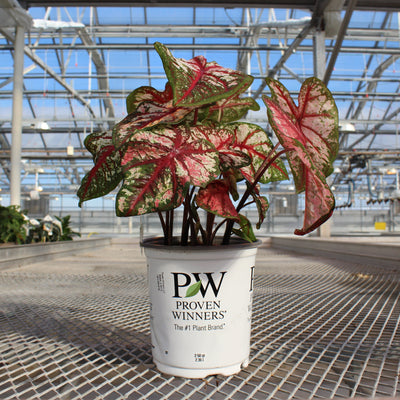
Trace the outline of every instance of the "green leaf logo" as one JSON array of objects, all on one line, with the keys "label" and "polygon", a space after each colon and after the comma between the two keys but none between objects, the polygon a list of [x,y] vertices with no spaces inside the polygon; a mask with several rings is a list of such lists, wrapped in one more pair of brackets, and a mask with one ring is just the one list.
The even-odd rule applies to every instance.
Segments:
[{"label": "green leaf logo", "polygon": [[199,291],[201,287],[202,282],[200,280],[188,287],[185,297],[191,297],[197,294]]}]

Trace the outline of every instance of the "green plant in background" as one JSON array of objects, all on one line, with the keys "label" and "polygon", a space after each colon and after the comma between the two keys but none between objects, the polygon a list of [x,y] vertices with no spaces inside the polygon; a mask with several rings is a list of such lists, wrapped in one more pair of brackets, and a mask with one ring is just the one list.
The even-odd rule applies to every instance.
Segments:
[{"label": "green plant in background", "polygon": [[73,236],[81,236],[80,233],[73,231],[70,226],[70,220],[71,216],[69,215],[61,218],[56,216],[52,217],[49,214],[42,219],[35,220],[31,219],[28,222],[28,232],[27,239],[26,243],[48,242],[65,241],[69,241],[73,240]]},{"label": "green plant in background", "polygon": [[80,237],[82,235],[78,232],[76,232],[71,229],[70,224],[70,219],[71,217],[72,216],[68,215],[61,218],[56,216],[55,217],[56,219],[61,222],[62,228],[62,232],[58,240],[64,241],[68,241],[73,240],[73,237],[76,236]]},{"label": "green plant in background", "polygon": [[14,205],[6,207],[0,205],[0,243],[12,243],[21,244],[25,243],[26,235],[26,231],[24,227],[26,221],[24,216],[22,212],[20,212],[19,207]]},{"label": "green plant in background", "polygon": [[42,242],[69,241],[75,236],[81,237],[80,233],[72,230],[70,226],[70,214],[61,218],[55,216],[56,220],[49,216],[47,216],[42,219],[30,219],[20,211],[18,206],[11,205],[7,207],[0,205],[0,243],[5,243],[26,244]]}]

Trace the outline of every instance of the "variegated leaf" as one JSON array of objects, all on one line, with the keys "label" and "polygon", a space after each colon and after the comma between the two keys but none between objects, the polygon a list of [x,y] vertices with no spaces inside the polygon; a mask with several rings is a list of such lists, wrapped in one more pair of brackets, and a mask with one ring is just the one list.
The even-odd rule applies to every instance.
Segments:
[{"label": "variegated leaf", "polygon": [[318,78],[309,78],[303,83],[299,96],[299,106],[296,105],[283,85],[274,80],[267,80],[272,92],[272,98],[262,97],[268,108],[268,115],[270,123],[280,142],[287,151],[287,155],[294,178],[297,191],[301,192],[305,190],[306,196],[306,207],[303,228],[294,232],[300,235],[309,233],[329,218],[333,211],[334,205],[334,197],[325,179],[332,172],[332,163],[336,156],[338,149],[338,114],[336,106],[331,94],[324,84]]},{"label": "variegated leaf", "polygon": [[231,218],[235,219],[238,218],[238,214],[230,198],[229,193],[229,187],[228,183],[221,179],[209,183],[205,188],[201,188],[198,193],[195,199],[197,205],[207,211],[222,217],[225,218]]},{"label": "variegated leaf", "polygon": [[113,137],[114,143],[117,147],[121,147],[125,143],[134,135],[137,130],[142,129],[147,129],[159,124],[177,124],[185,118],[190,113],[194,111],[192,109],[183,107],[175,107],[173,104],[171,86],[167,83],[166,88],[164,92],[160,92],[151,87],[141,87],[130,94],[127,100],[127,106],[128,110],[134,110],[113,128]]},{"label": "variegated leaf", "polygon": [[87,136],[85,140],[85,147],[93,154],[94,166],[83,178],[77,194],[79,198],[79,207],[85,201],[105,195],[115,189],[122,179],[122,171],[120,165],[120,152],[116,150],[112,142],[112,135],[110,131],[99,133],[93,133]]},{"label": "variegated leaf", "polygon": [[323,173],[315,166],[312,158],[302,142],[299,141],[297,135],[288,133],[298,128],[293,124],[288,114],[279,112],[279,105],[273,101],[268,103],[270,112],[275,114],[275,118],[274,122],[276,125],[275,130],[278,127],[281,132],[285,132],[285,143],[288,149],[287,157],[291,160],[290,165],[295,180],[297,192],[305,191],[306,201],[306,207],[303,228],[294,232],[299,235],[308,233],[315,229],[329,218],[333,211],[334,205],[334,197],[326,181]]},{"label": "variegated leaf", "polygon": [[[267,156],[270,155],[273,146],[265,131],[261,129],[258,125],[237,122],[225,125],[225,129],[229,129],[235,138],[234,148],[239,150],[246,154],[250,157],[251,163],[247,166],[240,168],[240,171],[247,181],[253,182],[256,173]],[[288,178],[285,166],[279,158],[267,170],[263,175],[260,180],[261,183],[267,183],[273,181],[277,181],[284,180]]]},{"label": "variegated leaf", "polygon": [[227,123],[231,122],[236,121],[244,117],[249,110],[257,111],[261,108],[256,101],[252,98],[239,98],[238,95],[230,98],[221,100],[217,102],[212,104],[208,109],[208,113],[203,116],[203,121],[206,120],[214,121],[220,123]]},{"label": "variegated leaf", "polygon": [[149,130],[137,132],[128,144],[122,159],[122,165],[124,176],[123,184],[117,196],[117,214],[121,216],[136,215],[172,209],[179,206],[182,202],[186,194],[189,185],[204,187],[220,174],[218,155],[212,144],[194,134],[187,127],[177,126],[172,128],[160,127]]},{"label": "variegated leaf", "polygon": [[313,231],[330,218],[334,210],[335,204],[335,200],[334,196],[326,182],[325,177],[320,173],[307,168],[305,170],[307,185],[305,203],[305,212],[304,216],[303,227],[294,231],[295,235],[304,235]]},{"label": "variegated leaf", "polygon": [[236,145],[236,140],[234,132],[230,129],[225,129],[225,125],[210,124],[208,125],[200,125],[196,127],[196,134],[213,144],[218,152],[219,156],[221,170],[225,171],[231,168],[236,169],[250,164],[251,160],[250,156],[239,149]]},{"label": "variegated leaf", "polygon": [[[315,167],[326,177],[332,172],[332,163],[336,157],[338,150],[338,111],[333,97],[322,81],[314,77],[305,80],[299,94],[297,107],[286,88],[278,81],[271,79],[266,80],[271,90],[272,98],[262,97],[269,109],[268,114],[270,123],[282,145],[288,150],[292,144],[291,139],[295,139],[302,143],[312,160]],[[295,152],[291,152],[288,156],[294,171],[297,190],[304,190],[305,180],[301,173],[300,164]],[[284,131],[279,125],[282,118],[282,114],[286,114]],[[275,107],[271,107],[272,102],[276,103]],[[287,124],[290,119],[291,124]],[[287,128],[291,125],[291,130]]]},{"label": "variegated leaf", "polygon": [[261,225],[263,222],[265,218],[267,211],[269,207],[268,199],[264,196],[259,195],[259,193],[254,193],[253,191],[252,196],[253,198],[257,207],[259,218],[259,219],[256,226],[257,229],[260,229]]},{"label": "variegated leaf", "polygon": [[136,111],[140,104],[144,102],[150,102],[158,104],[167,104],[168,102],[172,102],[172,90],[171,85],[167,82],[165,86],[165,91],[161,92],[151,86],[140,86],[130,93],[126,99],[126,111],[130,114]]},{"label": "variegated leaf", "polygon": [[243,180],[243,176],[236,170],[232,168],[227,170],[223,172],[223,177],[229,188],[229,192],[231,195],[234,201],[240,200],[239,199],[239,195],[237,186],[237,182],[241,180]]},{"label": "variegated leaf", "polygon": [[251,85],[253,78],[250,76],[237,71],[222,67],[214,62],[209,62],[202,56],[197,56],[190,60],[175,58],[167,47],[157,41],[154,46],[161,58],[168,80],[172,87],[175,106],[190,107],[197,107],[224,99],[243,92]]}]

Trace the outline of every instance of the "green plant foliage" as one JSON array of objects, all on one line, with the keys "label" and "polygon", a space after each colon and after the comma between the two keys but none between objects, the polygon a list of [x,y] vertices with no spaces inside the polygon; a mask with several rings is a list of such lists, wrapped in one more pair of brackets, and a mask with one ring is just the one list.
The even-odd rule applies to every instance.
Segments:
[{"label": "green plant foliage", "polygon": [[26,231],[24,227],[25,221],[24,215],[20,212],[19,207],[15,206],[7,206],[9,207],[0,206],[0,243],[9,243],[24,244],[26,237]]},{"label": "green plant foliage", "polygon": [[71,215],[67,215],[61,218],[56,216],[55,217],[61,224],[62,228],[62,232],[59,238],[59,240],[64,241],[69,241],[73,240],[73,237],[76,236],[81,237],[81,233],[73,231],[70,226],[70,221]]}]

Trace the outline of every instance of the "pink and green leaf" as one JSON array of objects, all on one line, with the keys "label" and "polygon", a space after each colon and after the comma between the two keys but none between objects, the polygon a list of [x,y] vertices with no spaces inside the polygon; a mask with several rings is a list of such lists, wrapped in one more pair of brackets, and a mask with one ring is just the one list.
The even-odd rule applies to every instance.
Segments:
[{"label": "pink and green leaf", "polygon": [[134,110],[113,128],[113,136],[114,144],[119,148],[124,144],[135,134],[137,130],[150,128],[159,124],[178,124],[190,113],[194,111],[192,109],[183,107],[174,107],[172,99],[172,90],[168,83],[164,92],[160,92],[150,87],[141,87],[130,94],[127,103],[128,110]]},{"label": "pink and green leaf", "polygon": [[258,215],[259,215],[259,219],[256,226],[257,229],[260,229],[261,225],[263,222],[265,218],[269,205],[267,198],[264,196],[259,195],[259,193],[252,192],[252,196],[253,198],[257,207]]},{"label": "pink and green leaf", "polygon": [[238,191],[237,184],[238,181],[243,179],[242,175],[236,170],[234,169],[229,169],[225,171],[224,170],[223,174],[223,178],[228,186],[229,190],[229,192],[231,195],[234,201],[240,200],[239,199],[239,195]]},{"label": "pink and green leaf", "polygon": [[229,125],[210,124],[208,125],[200,125],[196,127],[196,133],[199,137],[204,139],[213,144],[219,155],[220,167],[222,171],[225,171],[232,168],[236,169],[250,164],[251,160],[250,156],[241,150],[236,144],[235,134],[229,127]]},{"label": "pink and green leaf", "polygon": [[303,227],[294,231],[295,235],[304,235],[313,231],[330,218],[335,208],[335,199],[323,175],[318,172],[316,173],[307,168],[306,173],[306,183],[305,210],[303,223]]},{"label": "pink and green leaf", "polygon": [[303,228],[294,232],[301,235],[311,232],[328,219],[331,215],[335,204],[333,195],[325,179],[332,172],[332,163],[336,156],[338,149],[338,115],[336,106],[331,94],[324,84],[316,78],[310,78],[303,83],[299,96],[299,107],[295,104],[286,88],[279,82],[271,79],[267,80],[272,92],[272,98],[262,97],[268,108],[268,115],[269,121],[281,144],[287,151],[287,155],[294,179],[297,191],[300,192],[305,191],[306,197],[306,207]]},{"label": "pink and green leaf", "polygon": [[138,131],[128,143],[121,162],[124,175],[124,181],[117,197],[117,214],[121,216],[139,215],[156,211],[164,211],[178,207],[182,203],[188,189],[189,185],[204,187],[220,174],[218,155],[212,144],[203,139],[199,139],[195,132],[185,127],[178,126],[170,128],[159,127],[152,130]]},{"label": "pink and green leaf", "polygon": [[166,105],[170,102],[172,103],[173,96],[172,89],[168,81],[165,87],[165,91],[161,92],[150,86],[142,86],[138,88],[133,91],[127,96],[126,103],[127,113],[130,114],[136,111],[140,104],[144,102],[148,102],[155,103],[160,105],[162,104]]},{"label": "pink and green leaf", "polygon": [[[286,88],[278,81],[271,79],[266,80],[271,90],[272,98],[262,97],[268,108],[269,121],[283,147],[291,150],[294,138],[303,145],[318,170],[327,177],[332,171],[332,164],[336,157],[338,150],[338,111],[333,97],[322,81],[314,77],[304,81],[299,94],[297,107]],[[289,162],[294,165],[294,169],[299,174],[296,178],[297,187],[299,191],[304,181],[296,154],[296,151],[289,154]]]},{"label": "pink and green leaf", "polygon": [[175,58],[167,47],[157,41],[154,46],[162,60],[167,77],[173,91],[174,105],[185,107],[198,107],[207,104],[213,103],[222,99],[234,96],[236,94],[242,93],[252,84],[253,77],[234,70],[222,67],[214,62],[209,62],[202,56],[197,56],[190,60]]},{"label": "pink and green leaf", "polygon": [[[265,131],[257,125],[237,122],[225,125],[225,128],[230,130],[235,140],[233,147],[241,151],[249,156],[252,163],[239,169],[245,179],[250,182],[254,182],[254,178],[256,173],[267,156],[269,156],[273,148],[273,146]],[[273,181],[278,181],[287,179],[288,177],[284,163],[278,158],[263,175],[260,180],[261,183],[267,183]]]},{"label": "pink and green leaf", "polygon": [[205,188],[200,188],[195,200],[198,206],[209,212],[217,215],[224,218],[238,219],[238,214],[233,204],[229,195],[229,187],[228,183],[224,180],[219,179],[209,183]]},{"label": "pink and green leaf", "polygon": [[90,151],[93,156],[94,164],[93,168],[84,176],[77,194],[79,198],[79,207],[85,201],[106,195],[116,188],[122,179],[122,170],[120,164],[120,152],[116,150],[112,142],[112,135],[110,131],[88,135],[85,140],[85,146]]},{"label": "pink and green leaf", "polygon": [[214,103],[208,108],[208,113],[204,115],[202,121],[208,120],[220,123],[227,123],[236,121],[244,117],[249,110],[258,111],[260,108],[259,104],[252,98],[239,98],[236,94],[236,96],[221,100]]}]

